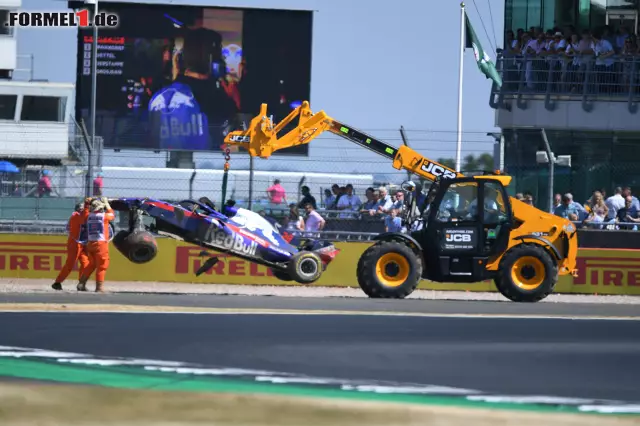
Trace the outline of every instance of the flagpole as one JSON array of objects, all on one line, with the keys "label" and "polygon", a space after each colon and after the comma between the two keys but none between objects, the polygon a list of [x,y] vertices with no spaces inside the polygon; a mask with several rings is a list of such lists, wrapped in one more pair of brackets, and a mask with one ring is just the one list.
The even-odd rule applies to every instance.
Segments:
[{"label": "flagpole", "polygon": [[457,129],[457,138],[456,161],[456,171],[460,172],[461,166],[462,129],[462,112],[463,78],[463,70],[465,46],[466,46],[465,31],[466,24],[465,17],[465,4],[460,2],[461,10],[460,33],[459,69],[458,96],[458,106]]}]

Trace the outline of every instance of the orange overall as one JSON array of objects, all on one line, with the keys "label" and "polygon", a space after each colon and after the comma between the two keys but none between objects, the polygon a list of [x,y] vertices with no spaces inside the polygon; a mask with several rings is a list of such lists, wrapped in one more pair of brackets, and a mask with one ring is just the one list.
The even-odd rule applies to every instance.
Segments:
[{"label": "orange overall", "polygon": [[80,264],[79,277],[82,277],[83,270],[89,265],[89,260],[84,250],[83,245],[78,242],[80,238],[81,228],[84,222],[83,214],[79,212],[74,212],[71,216],[68,222],[68,236],[66,249],[67,253],[66,263],[65,264],[55,280],[56,283],[60,283],[64,282],[79,260]]},{"label": "orange overall", "polygon": [[110,235],[109,222],[114,220],[115,216],[112,209],[107,209],[107,212],[94,212],[90,213],[86,209],[83,214],[86,219],[88,241],[86,246],[86,250],[89,260],[89,266],[84,270],[82,282],[86,282],[93,271],[96,270],[96,275],[97,289],[101,289],[106,275],[106,270],[108,269],[110,260],[109,253],[109,243]]}]

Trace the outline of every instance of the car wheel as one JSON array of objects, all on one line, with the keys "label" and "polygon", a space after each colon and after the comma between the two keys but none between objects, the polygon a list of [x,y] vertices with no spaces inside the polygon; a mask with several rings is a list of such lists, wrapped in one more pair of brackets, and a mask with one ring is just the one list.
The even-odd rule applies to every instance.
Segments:
[{"label": "car wheel", "polygon": [[288,268],[288,273],[293,280],[302,284],[309,284],[318,280],[322,274],[322,259],[315,253],[307,251],[303,251],[297,253],[289,262]]},{"label": "car wheel", "polygon": [[158,252],[157,244],[155,239],[151,233],[144,231],[139,231],[131,233],[127,231],[121,231],[114,237],[113,242],[116,249],[122,253],[127,259],[133,263],[140,264],[148,263],[155,258]]}]

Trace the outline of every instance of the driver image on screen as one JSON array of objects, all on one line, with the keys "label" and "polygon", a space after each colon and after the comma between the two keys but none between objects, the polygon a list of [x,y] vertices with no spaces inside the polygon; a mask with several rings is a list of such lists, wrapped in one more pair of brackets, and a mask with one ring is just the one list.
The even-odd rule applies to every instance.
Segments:
[{"label": "driver image on screen", "polygon": [[182,29],[181,35],[175,38],[170,67],[172,81],[154,93],[149,103],[150,144],[160,149],[183,150],[210,150],[223,144],[225,128],[238,112],[237,106],[220,84],[220,80],[214,73],[222,73],[221,78],[224,78],[224,66],[214,66],[222,61],[221,50],[222,38],[218,32],[197,26]]}]

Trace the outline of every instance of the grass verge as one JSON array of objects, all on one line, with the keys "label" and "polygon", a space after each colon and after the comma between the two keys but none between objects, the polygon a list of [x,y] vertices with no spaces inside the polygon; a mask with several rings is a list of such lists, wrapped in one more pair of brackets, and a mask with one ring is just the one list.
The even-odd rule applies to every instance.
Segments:
[{"label": "grass verge", "polygon": [[406,404],[333,400],[317,398],[264,395],[241,395],[221,393],[204,393],[117,389],[78,385],[64,385],[41,383],[6,382],[0,384],[0,424],[10,426],[88,425],[99,426],[116,424],[120,426],[137,425],[167,426],[172,425],[295,426],[341,425],[400,426],[426,425],[431,426],[496,426],[614,426],[639,425],[640,421],[636,418],[594,416],[590,415],[503,411],[484,409],[429,406]]}]

